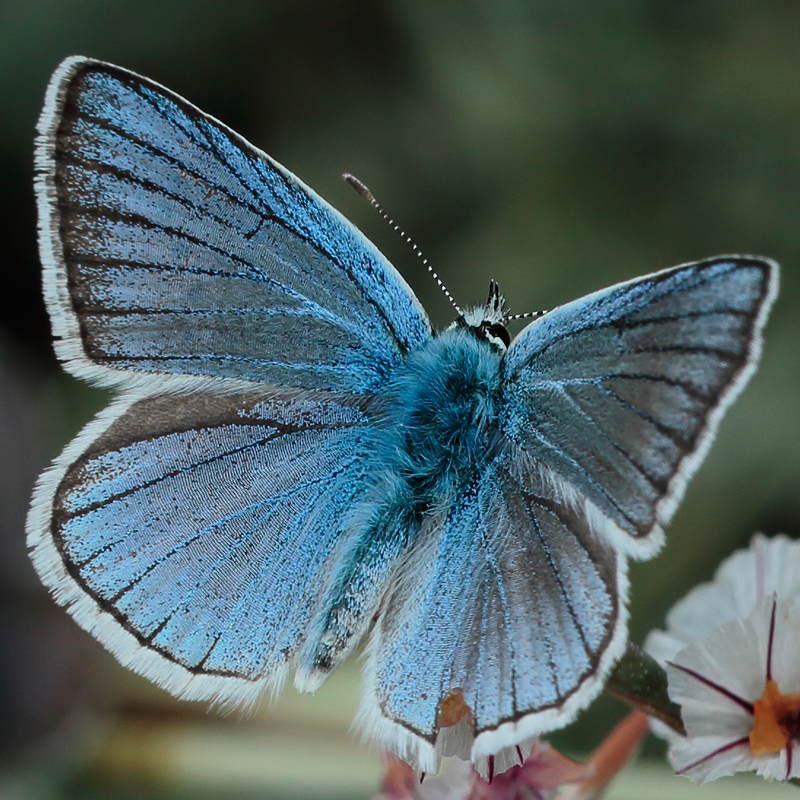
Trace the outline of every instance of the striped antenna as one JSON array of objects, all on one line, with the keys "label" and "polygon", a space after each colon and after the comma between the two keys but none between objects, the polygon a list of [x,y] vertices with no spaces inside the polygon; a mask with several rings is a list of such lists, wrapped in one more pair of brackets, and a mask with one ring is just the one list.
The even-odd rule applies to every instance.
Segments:
[{"label": "striped antenna", "polygon": [[520,319],[538,318],[548,313],[548,310],[540,310],[542,311],[528,312],[518,314],[504,316],[502,322],[507,322]]},{"label": "striped antenna", "polygon": [[365,184],[349,173],[345,173],[341,176],[355,191],[370,203],[380,215],[411,247],[431,275],[454,308],[459,316],[463,316],[463,311],[456,302],[451,294],[420,250],[410,237],[394,221],[385,211]]}]

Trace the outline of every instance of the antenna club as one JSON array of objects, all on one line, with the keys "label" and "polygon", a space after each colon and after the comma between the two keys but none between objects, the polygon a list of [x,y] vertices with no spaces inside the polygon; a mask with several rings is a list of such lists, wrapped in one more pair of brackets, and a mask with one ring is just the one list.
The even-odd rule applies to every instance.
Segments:
[{"label": "antenna club", "polygon": [[343,173],[342,178],[360,195],[371,203],[375,203],[375,199],[371,192],[366,185],[350,173]]}]

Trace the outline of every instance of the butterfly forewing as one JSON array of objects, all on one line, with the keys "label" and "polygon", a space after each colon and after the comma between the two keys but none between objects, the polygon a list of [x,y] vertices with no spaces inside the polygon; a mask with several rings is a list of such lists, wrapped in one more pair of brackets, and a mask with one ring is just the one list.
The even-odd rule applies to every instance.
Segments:
[{"label": "butterfly forewing", "polygon": [[777,269],[775,263],[760,259],[723,257],[679,267],[610,288],[561,307],[528,326],[512,344],[505,361],[506,385],[505,433],[556,473],[565,493],[590,500],[625,534],[619,545],[638,555],[654,552],[662,541],[661,524],[667,522],[723,413],[750,374],[760,351],[760,332],[777,288]]},{"label": "butterfly forewing", "polygon": [[37,160],[45,285],[61,357],[80,375],[109,382],[124,382],[131,372],[215,376],[317,389],[371,390],[380,384],[408,350],[420,346],[431,335],[427,317],[401,276],[353,226],[291,174],[218,122],[159,85],[111,65],[72,58],[54,76],[41,120]]}]

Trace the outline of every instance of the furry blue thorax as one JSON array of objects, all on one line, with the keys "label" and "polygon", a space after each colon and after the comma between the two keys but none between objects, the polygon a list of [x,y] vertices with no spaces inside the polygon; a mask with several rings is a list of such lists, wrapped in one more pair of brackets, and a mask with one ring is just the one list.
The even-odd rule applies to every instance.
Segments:
[{"label": "furry blue thorax", "polygon": [[405,483],[417,511],[450,507],[456,493],[466,487],[486,460],[497,432],[497,422],[500,397],[502,351],[462,327],[452,327],[429,341],[426,346],[411,355],[395,379],[387,396],[386,423],[389,433],[384,465]]}]

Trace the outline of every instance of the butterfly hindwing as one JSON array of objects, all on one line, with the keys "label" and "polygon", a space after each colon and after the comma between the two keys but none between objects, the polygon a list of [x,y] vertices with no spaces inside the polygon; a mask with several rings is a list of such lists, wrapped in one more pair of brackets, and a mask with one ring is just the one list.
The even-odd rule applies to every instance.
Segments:
[{"label": "butterfly hindwing", "polygon": [[715,432],[721,416],[750,376],[760,353],[762,327],[777,290],[777,265],[765,259],[722,257],[670,269],[606,289],[556,309],[528,326],[512,343],[504,362],[505,388],[504,432],[557,474],[563,492],[580,502],[590,500],[611,522],[608,528],[621,550],[640,557],[654,554],[663,540],[661,525],[667,522]]},{"label": "butterfly hindwing", "polygon": [[108,383],[132,383],[136,373],[208,375],[308,388],[365,392],[375,388],[410,349],[416,348],[431,336],[426,314],[401,276],[359,231],[293,175],[223,125],[160,85],[115,66],[80,58],[68,59],[53,77],[39,125],[37,156],[40,247],[45,270],[45,289],[60,355],[75,374]]},{"label": "butterfly hindwing", "polygon": [[[473,488],[463,494],[446,520],[416,538],[386,597],[370,643],[362,720],[402,755],[423,770],[437,770],[440,754],[455,754],[484,766],[486,758],[541,732],[563,726],[602,688],[603,678],[624,647],[626,635],[626,559],[592,531],[584,515],[554,494],[539,465],[512,445],[496,456]],[[445,728],[441,716],[445,704],[455,698],[461,703],[472,729]],[[513,748],[508,766],[519,761]]]},{"label": "butterfly hindwing", "polygon": [[267,394],[263,392],[233,395],[194,394],[123,399],[89,426],[39,484],[30,523],[33,557],[41,575],[78,620],[125,663],[175,693],[195,698],[242,702],[281,682],[304,635],[351,509],[365,488],[364,453],[369,447],[368,417],[353,398],[317,397],[307,393]]}]

